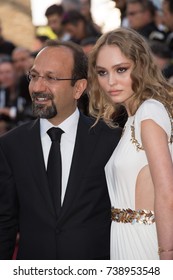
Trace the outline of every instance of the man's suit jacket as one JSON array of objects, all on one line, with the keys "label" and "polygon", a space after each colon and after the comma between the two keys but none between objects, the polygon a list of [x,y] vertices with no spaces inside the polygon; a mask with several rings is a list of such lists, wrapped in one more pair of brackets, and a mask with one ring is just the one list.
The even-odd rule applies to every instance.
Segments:
[{"label": "man's suit jacket", "polygon": [[39,119],[23,125],[11,131],[0,138],[0,259],[11,259],[15,244],[16,233],[20,231],[19,247],[17,259],[44,259],[104,259],[109,258],[110,226],[111,219],[110,217],[111,207],[104,172],[104,166],[110,157],[120,138],[121,133],[121,129],[110,129],[102,122],[98,123],[95,127],[91,128],[92,120],[84,115],[80,115],[73,157],[68,183],[64,200],[59,218],[56,217],[52,203],[47,181],[40,136],[40,124]]}]

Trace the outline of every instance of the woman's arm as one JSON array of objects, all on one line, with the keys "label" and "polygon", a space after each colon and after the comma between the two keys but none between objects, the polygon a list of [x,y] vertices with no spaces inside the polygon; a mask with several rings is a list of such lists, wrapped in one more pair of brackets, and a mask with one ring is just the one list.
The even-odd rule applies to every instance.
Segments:
[{"label": "woman's arm", "polygon": [[155,197],[154,202],[154,208],[156,219],[156,223],[158,238],[158,242],[159,246],[163,252],[160,253],[160,259],[173,259],[173,165],[169,149],[168,142],[168,137],[165,131],[158,125],[154,121],[150,120],[146,120],[141,122],[141,134],[142,142],[148,161],[152,179],[153,180]]}]

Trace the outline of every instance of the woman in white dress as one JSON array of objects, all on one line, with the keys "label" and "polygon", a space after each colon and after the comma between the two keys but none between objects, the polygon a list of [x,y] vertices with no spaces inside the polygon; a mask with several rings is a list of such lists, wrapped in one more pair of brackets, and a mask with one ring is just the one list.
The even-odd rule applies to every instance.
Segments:
[{"label": "woman in white dress", "polygon": [[172,118],[173,114],[173,88],[167,82],[154,62],[148,44],[139,34],[132,30],[123,28],[119,28],[102,35],[99,39],[89,57],[89,82],[90,104],[90,112],[96,119],[96,123],[101,117],[108,125],[113,126],[112,118],[116,113],[118,106],[123,105],[128,113],[128,117],[121,140],[112,155],[105,168],[106,175],[109,193],[112,207],[111,212],[112,216],[111,237],[111,259],[129,259],[133,260],[166,259],[173,259],[173,164],[172,160],[173,124]]}]

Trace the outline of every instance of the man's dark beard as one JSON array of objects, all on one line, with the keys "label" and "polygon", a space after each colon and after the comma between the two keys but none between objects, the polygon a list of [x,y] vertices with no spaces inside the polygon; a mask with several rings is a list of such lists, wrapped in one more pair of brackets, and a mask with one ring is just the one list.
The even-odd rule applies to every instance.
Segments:
[{"label": "man's dark beard", "polygon": [[[52,99],[52,97],[51,95],[42,93],[34,94],[32,96],[32,108],[33,116],[39,118],[51,119],[57,115],[57,110],[55,105]],[[51,106],[47,106],[42,104],[38,104],[34,102],[34,101],[36,97],[44,98],[48,97],[51,101],[52,100],[52,104]]]}]

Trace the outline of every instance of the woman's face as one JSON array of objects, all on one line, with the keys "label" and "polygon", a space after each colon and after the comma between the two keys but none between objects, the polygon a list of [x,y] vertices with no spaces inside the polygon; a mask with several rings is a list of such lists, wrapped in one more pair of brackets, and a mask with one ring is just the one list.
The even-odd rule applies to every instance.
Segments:
[{"label": "woman's face", "polygon": [[107,96],[111,99],[113,103],[117,103],[121,104],[125,106],[128,113],[128,105],[131,98],[133,94],[132,85],[131,73],[134,66],[133,61],[124,56],[119,47],[111,45],[104,45],[99,51],[96,61],[96,68],[98,80],[99,84]]}]

